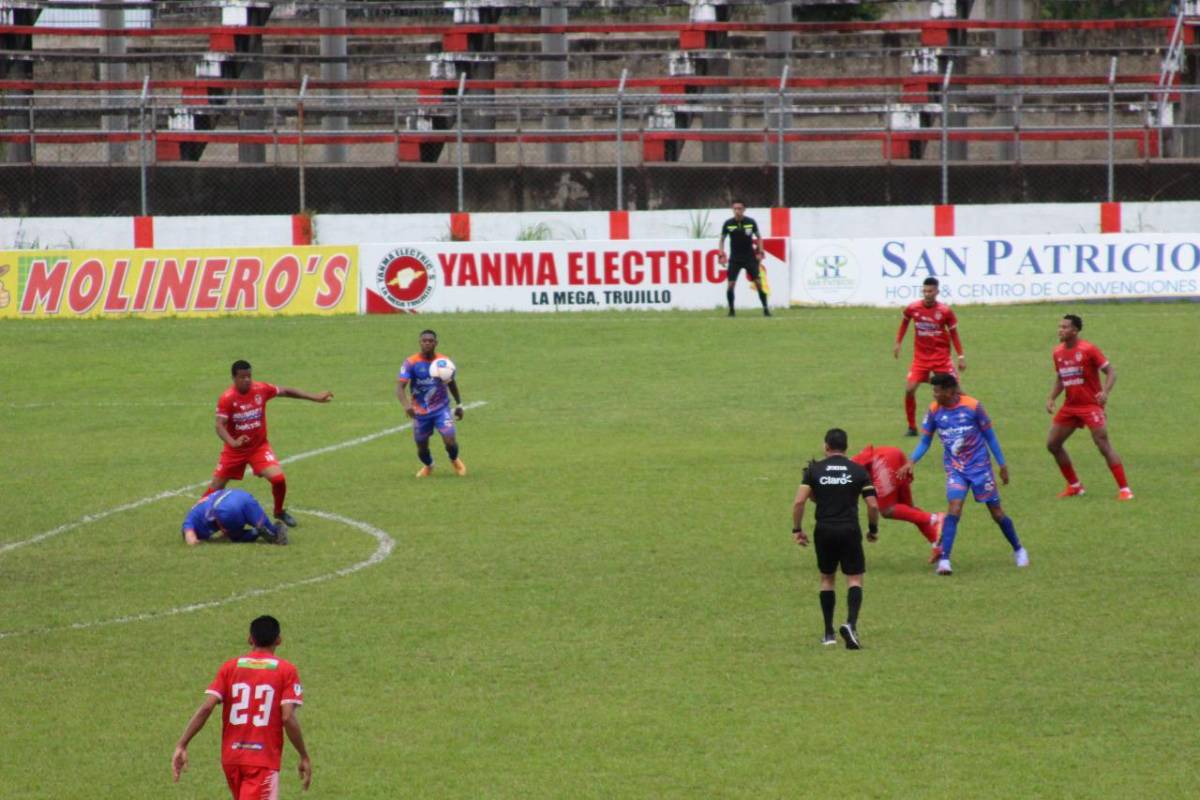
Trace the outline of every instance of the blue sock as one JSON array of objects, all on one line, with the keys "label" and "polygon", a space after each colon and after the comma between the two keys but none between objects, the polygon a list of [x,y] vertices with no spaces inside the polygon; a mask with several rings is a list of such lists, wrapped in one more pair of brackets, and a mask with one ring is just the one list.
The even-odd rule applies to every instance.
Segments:
[{"label": "blue sock", "polygon": [[1005,516],[997,523],[1003,534],[1010,544],[1015,552],[1021,548],[1021,544],[1017,535],[1014,524],[1009,517]]},{"label": "blue sock", "polygon": [[418,458],[425,466],[433,466],[433,458],[431,452],[427,449],[423,451],[418,451]]},{"label": "blue sock", "polygon": [[941,536],[942,558],[949,560],[956,535],[959,517],[947,514],[944,518]]},{"label": "blue sock", "polygon": [[457,459],[459,452],[459,448],[456,443],[452,445],[447,445],[446,450],[448,456],[452,461]]}]

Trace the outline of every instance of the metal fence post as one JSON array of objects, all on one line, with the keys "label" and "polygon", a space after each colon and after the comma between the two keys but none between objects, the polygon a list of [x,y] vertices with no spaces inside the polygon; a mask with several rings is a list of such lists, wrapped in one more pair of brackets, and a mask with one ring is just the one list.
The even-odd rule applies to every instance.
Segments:
[{"label": "metal fence post", "polygon": [[617,91],[616,108],[616,196],[615,209],[620,210],[624,209],[623,177],[623,98],[628,72],[627,68],[623,68],[621,74]]},{"label": "metal fence post", "polygon": [[1107,190],[1108,203],[1114,202],[1115,190],[1115,170],[1114,166],[1115,154],[1115,83],[1118,58],[1114,56],[1111,60],[1108,81],[1108,121]]},{"label": "metal fence post", "polygon": [[140,133],[139,148],[140,189],[141,215],[148,216],[148,188],[146,139],[147,135],[146,126],[146,105],[149,87],[149,74],[144,77],[139,103],[139,127]]},{"label": "metal fence post", "polygon": [[785,95],[790,67],[789,63],[785,64],[781,72],[778,96],[779,103],[777,169],[777,207],[785,208],[785,161],[786,157],[785,142]]},{"label": "metal fence post", "polygon": [[307,207],[306,202],[306,187],[304,141],[304,104],[308,83],[308,74],[303,74],[297,102],[297,122],[298,128],[297,149],[299,206],[298,213],[304,213]]},{"label": "metal fence post", "polygon": [[457,173],[457,211],[461,213],[464,209],[464,196],[463,133],[463,118],[462,107],[465,88],[466,73],[460,73],[459,82],[456,98],[456,151]]},{"label": "metal fence post", "polygon": [[949,89],[954,66],[954,62],[951,58],[948,63],[942,86],[942,106],[941,120],[942,124],[941,139],[941,203],[946,206],[949,202],[948,149],[949,140],[948,128]]}]

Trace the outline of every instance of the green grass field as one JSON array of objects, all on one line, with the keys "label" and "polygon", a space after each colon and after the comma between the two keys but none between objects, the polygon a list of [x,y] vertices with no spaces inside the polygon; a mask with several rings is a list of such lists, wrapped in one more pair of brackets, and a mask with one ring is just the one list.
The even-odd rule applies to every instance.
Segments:
[{"label": "green grass field", "polygon": [[[1013,473],[1003,497],[1033,560],[1020,571],[984,509],[969,503],[960,529],[953,578],[936,578],[925,563],[927,544],[909,524],[884,521],[881,541],[869,547],[861,653],[821,648],[815,555],[792,544],[789,511],[801,469],[832,424],[848,429],[852,451],[871,441],[903,446],[902,382],[907,362],[891,360],[896,310],[792,310],[770,320],[703,313],[526,315],[14,323],[0,325],[0,410],[5,458],[0,487],[0,672],[0,798],[225,797],[215,718],[191,745],[192,768],[177,787],[169,782],[171,748],[221,661],[242,651],[250,618],[272,612],[284,623],[282,655],[298,664],[308,699],[301,716],[316,770],[310,797],[705,797],[1188,798],[1200,787],[1195,610],[1200,604],[1195,350],[1200,305],[1086,305],[1084,335],[1104,348],[1119,372],[1109,423],[1138,499],[1125,505],[1086,433],[1068,444],[1089,495],[1060,502],[1061,479],[1044,446],[1057,306],[958,309],[969,362],[963,384],[990,409]],[[289,504],[301,521],[290,546],[182,546],[177,529],[198,490],[145,503],[19,547],[8,547],[94,514],[208,479],[219,451],[211,413],[235,357],[249,358],[259,379],[337,395],[330,406],[283,399],[270,404],[271,443],[285,458],[401,425],[393,375],[427,324],[458,364],[466,401],[484,401],[459,427],[469,477],[453,477],[438,445],[439,474],[421,483],[408,431],[288,464]],[[369,558],[377,542],[357,529],[304,513],[305,508],[343,515],[387,531],[397,542],[390,558],[353,574],[249,597],[245,593],[325,575]],[[944,507],[939,444],[917,471],[916,502],[934,511]],[[299,796],[294,751],[286,750],[282,796]],[[265,481],[244,484],[267,505]]]}]

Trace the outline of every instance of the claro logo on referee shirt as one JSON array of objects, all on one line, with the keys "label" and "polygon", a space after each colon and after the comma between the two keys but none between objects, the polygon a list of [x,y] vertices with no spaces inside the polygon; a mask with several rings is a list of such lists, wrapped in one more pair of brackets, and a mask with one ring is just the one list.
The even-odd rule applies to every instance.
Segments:
[{"label": "claro logo on referee shirt", "polygon": [[437,277],[435,264],[422,250],[412,247],[400,247],[389,252],[381,260],[376,270],[375,278],[377,293],[395,308],[402,310],[414,309],[425,303],[436,289]]},{"label": "claro logo on referee shirt", "polygon": [[814,301],[830,303],[840,303],[849,301],[854,295],[859,285],[860,271],[858,261],[853,252],[846,248],[838,245],[826,245],[807,254],[803,260],[801,279],[806,292]]}]

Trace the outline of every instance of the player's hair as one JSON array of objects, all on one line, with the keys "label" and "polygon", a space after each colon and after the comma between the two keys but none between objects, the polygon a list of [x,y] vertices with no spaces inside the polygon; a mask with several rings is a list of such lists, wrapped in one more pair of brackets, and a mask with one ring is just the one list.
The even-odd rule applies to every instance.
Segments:
[{"label": "player's hair", "polygon": [[926,278],[923,282],[923,286],[932,286],[937,287],[940,285],[938,279],[931,276]]},{"label": "player's hair", "polygon": [[935,373],[929,381],[932,386],[950,389],[956,388],[959,385],[957,379],[953,374],[947,373]]},{"label": "player's hair", "polygon": [[846,452],[848,445],[848,438],[847,434],[843,429],[837,428],[832,428],[825,433],[824,441],[825,445],[831,450],[841,452]]},{"label": "player's hair", "polygon": [[1072,314],[1065,314],[1063,319],[1069,320],[1077,331],[1081,331],[1083,327],[1083,321],[1078,315]]},{"label": "player's hair", "polygon": [[280,635],[280,623],[273,617],[266,614],[253,620],[250,626],[250,635],[257,647],[269,647],[275,644]]},{"label": "player's hair", "polygon": [[232,363],[231,370],[231,375],[235,377],[238,372],[244,370],[252,370],[251,364],[248,361],[240,359]]},{"label": "player's hair", "polygon": [[431,329],[425,329],[419,334],[419,338],[423,337],[427,334],[432,335],[437,340],[437,335],[435,331]]},{"label": "player's hair", "polygon": [[738,198],[734,198],[731,203],[731,207],[734,205],[741,205],[745,207],[744,201]]}]

